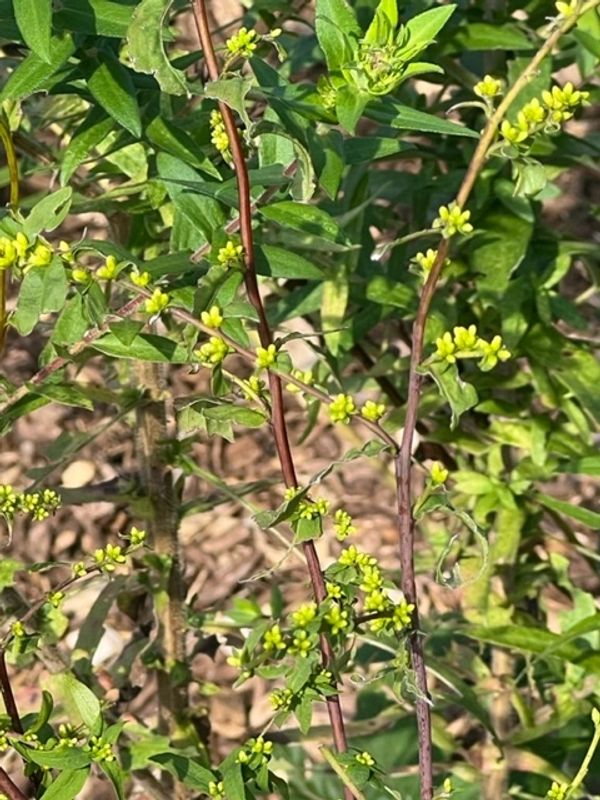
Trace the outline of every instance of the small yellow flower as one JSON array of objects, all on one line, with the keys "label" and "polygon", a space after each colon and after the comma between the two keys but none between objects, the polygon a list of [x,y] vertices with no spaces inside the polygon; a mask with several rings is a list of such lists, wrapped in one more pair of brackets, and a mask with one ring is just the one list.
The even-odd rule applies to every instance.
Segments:
[{"label": "small yellow flower", "polygon": [[475,325],[470,325],[468,329],[460,326],[454,327],[453,332],[453,340],[457,350],[462,351],[472,350],[477,344],[477,329]]},{"label": "small yellow flower", "polygon": [[395,607],[392,617],[392,624],[396,631],[399,632],[411,624],[412,614],[415,607],[413,603],[409,604],[404,600]]},{"label": "small yellow flower", "polygon": [[226,42],[226,48],[232,56],[250,57],[257,48],[258,33],[254,30],[249,30],[245,27],[241,27],[238,32],[231,37]]},{"label": "small yellow flower", "polygon": [[509,144],[518,144],[524,141],[528,137],[529,133],[528,128],[524,129],[513,125],[507,120],[504,120],[501,125],[500,130],[502,136]]},{"label": "small yellow flower", "polygon": [[116,259],[113,255],[109,255],[106,259],[104,265],[97,270],[96,275],[99,279],[106,280],[114,280],[118,274],[118,264]]},{"label": "small yellow flower", "polygon": [[489,75],[485,75],[483,79],[476,84],[473,88],[474,93],[478,96],[484,99],[493,98],[502,93],[502,82],[498,79],[494,78]]},{"label": "small yellow flower", "polygon": [[266,631],[263,637],[263,646],[266,651],[282,651],[286,649],[286,646],[280,626],[276,624]]},{"label": "small yellow flower", "polygon": [[354,400],[350,395],[342,394],[338,394],[336,398],[329,404],[329,414],[330,418],[333,423],[341,423],[348,424],[352,415],[356,414],[357,410]]},{"label": "small yellow flower", "polygon": [[356,755],[355,758],[356,762],[362,765],[366,766],[371,767],[375,765],[375,760],[366,750],[361,753]]},{"label": "small yellow flower", "polygon": [[367,400],[361,409],[361,416],[366,419],[372,422],[377,422],[386,414],[386,405],[369,400]]},{"label": "small yellow flower", "polygon": [[440,206],[438,214],[440,215],[433,221],[433,228],[440,228],[444,238],[449,238],[458,233],[465,235],[473,231],[473,227],[468,221],[471,215],[470,210],[463,211],[454,200],[449,206]]},{"label": "small yellow flower", "polygon": [[210,118],[211,142],[218,152],[225,156],[229,155],[230,147],[229,139],[221,113],[216,109],[211,112]]},{"label": "small yellow flower", "polygon": [[356,532],[356,528],[353,524],[353,520],[350,514],[346,511],[342,509],[338,509],[335,513],[334,518],[334,529],[336,534],[336,538],[340,541],[345,540],[350,535]]},{"label": "small yellow flower", "polygon": [[317,604],[313,602],[302,604],[296,611],[291,614],[292,621],[296,627],[301,628],[305,627],[311,623],[315,618],[317,613]]},{"label": "small yellow flower", "polygon": [[16,620],[11,626],[11,632],[16,638],[20,638],[24,637],[26,632],[22,622]]},{"label": "small yellow flower", "polygon": [[12,267],[15,263],[17,259],[17,251],[15,245],[15,243],[4,237],[0,239],[0,270]]},{"label": "small yellow flower", "polygon": [[497,335],[489,342],[479,338],[477,347],[481,354],[482,358],[478,365],[482,371],[488,371],[492,369],[497,365],[498,361],[507,361],[511,356],[510,352],[503,344],[502,336]]},{"label": "small yellow flower", "polygon": [[72,280],[76,283],[83,284],[87,284],[92,280],[92,276],[89,270],[82,267],[75,267],[71,273]]},{"label": "small yellow flower", "polygon": [[447,479],[449,475],[449,471],[439,462],[434,462],[430,469],[430,479],[434,485],[439,485],[444,484]]},{"label": "small yellow flower", "polygon": [[26,256],[27,250],[29,249],[30,243],[27,237],[23,232],[17,233],[13,244],[16,250],[18,257],[20,261],[24,261]]},{"label": "small yellow flower", "polygon": [[61,258],[69,265],[73,265],[75,262],[75,256],[73,252],[69,243],[63,240],[59,241],[59,250]]},{"label": "small yellow flower", "polygon": [[237,266],[241,263],[243,252],[243,246],[240,244],[236,245],[230,240],[228,240],[225,246],[219,249],[217,256],[218,262],[224,266],[228,267]]},{"label": "small yellow flower", "polygon": [[170,300],[169,294],[162,292],[158,287],[153,292],[152,296],[145,301],[145,311],[149,314],[153,315],[158,314],[167,308]]},{"label": "small yellow flower", "polygon": [[428,274],[431,270],[434,264],[438,254],[438,249],[428,249],[426,253],[419,252],[414,256],[413,260],[420,266],[424,273]]},{"label": "small yellow flower", "polygon": [[269,344],[267,348],[260,347],[256,348],[256,366],[259,368],[268,368],[275,364],[277,356],[277,347],[273,344]]},{"label": "small yellow flower", "polygon": [[565,800],[567,789],[569,787],[563,786],[556,782],[552,782],[551,787],[546,796],[547,800]]},{"label": "small yellow flower", "polygon": [[52,260],[53,252],[51,248],[41,242],[38,242],[30,254],[26,266],[35,268],[38,267],[45,267],[49,265]]},{"label": "small yellow flower", "polygon": [[456,362],[456,355],[455,357],[456,346],[450,333],[451,332],[445,332],[442,337],[437,338],[435,342],[436,348],[435,356],[440,359],[452,364]]},{"label": "small yellow flower", "polygon": [[137,267],[133,267],[129,275],[131,281],[134,285],[142,288],[146,287],[150,284],[151,280],[151,274],[147,271],[140,272]]},{"label": "small yellow flower", "polygon": [[560,15],[564,17],[568,17],[572,16],[577,12],[579,4],[579,0],[569,0],[569,2],[565,2],[562,0],[556,0],[555,5],[556,9]]},{"label": "small yellow flower", "polygon": [[228,346],[222,338],[218,337],[210,337],[209,341],[203,344],[195,353],[203,365],[212,367],[222,362],[230,351]]},{"label": "small yellow flower", "polygon": [[216,329],[220,328],[223,322],[223,317],[218,306],[214,305],[207,311],[203,311],[201,314],[201,321],[207,327]]},{"label": "small yellow flower", "polygon": [[[312,385],[314,378],[311,370],[303,371],[299,369],[293,369],[291,374],[292,376],[308,386]],[[301,388],[292,383],[288,383],[285,389],[291,393],[298,393],[302,391]]]}]

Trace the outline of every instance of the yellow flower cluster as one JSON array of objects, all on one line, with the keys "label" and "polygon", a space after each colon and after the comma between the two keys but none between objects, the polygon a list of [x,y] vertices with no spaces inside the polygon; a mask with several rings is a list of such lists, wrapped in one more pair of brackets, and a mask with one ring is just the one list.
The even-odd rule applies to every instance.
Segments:
[{"label": "yellow flower cluster", "polygon": [[471,214],[469,210],[463,211],[454,200],[449,206],[441,206],[438,212],[438,216],[434,221],[432,227],[435,229],[440,229],[442,236],[446,239],[458,234],[465,235],[473,231],[473,226],[469,221]]},{"label": "yellow flower cluster", "polygon": [[259,38],[257,33],[254,29],[249,30],[245,27],[241,27],[238,32],[229,38],[226,42],[226,48],[232,56],[239,56],[247,58],[251,56],[257,47]]},{"label": "yellow flower cluster", "polygon": [[6,237],[0,238],[0,270],[18,266],[25,272],[32,268],[49,266],[53,257],[53,249],[44,241],[39,239],[32,244],[23,233],[19,232],[13,240]]},{"label": "yellow flower cluster", "polygon": [[333,423],[341,423],[348,424],[352,415],[356,414],[357,410],[354,400],[350,395],[342,394],[338,394],[336,398],[329,404],[329,414],[330,418]]},{"label": "yellow flower cluster", "polygon": [[479,368],[483,371],[488,371],[494,368],[499,361],[506,361],[511,357],[511,353],[503,344],[502,337],[496,334],[490,342],[477,336],[477,329],[474,324],[466,328],[458,326],[454,328],[452,333],[446,332],[440,337],[436,339],[436,345],[435,358],[453,364],[460,358],[479,358]]},{"label": "yellow flower cluster", "polygon": [[222,115],[218,110],[214,109],[210,115],[210,120],[211,142],[218,152],[225,156],[229,154],[230,148],[229,138],[227,133]]},{"label": "yellow flower cluster", "polygon": [[505,142],[514,145],[520,144],[531,138],[541,131],[549,133],[555,132],[560,125],[572,118],[575,111],[578,107],[586,103],[589,97],[589,92],[576,90],[570,81],[562,87],[554,85],[550,91],[546,90],[542,92],[541,98],[533,98],[520,109],[514,124],[507,120],[503,121],[500,128],[500,133]]},{"label": "yellow flower cluster", "polygon": [[230,351],[229,347],[224,340],[219,337],[210,337],[209,341],[203,344],[195,353],[203,365],[213,367],[221,363]]}]

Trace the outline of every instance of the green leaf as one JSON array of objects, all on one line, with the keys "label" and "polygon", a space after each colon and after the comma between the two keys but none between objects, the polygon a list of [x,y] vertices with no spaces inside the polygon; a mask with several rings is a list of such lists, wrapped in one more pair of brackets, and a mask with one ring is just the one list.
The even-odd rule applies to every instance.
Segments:
[{"label": "green leaf", "polygon": [[294,710],[294,715],[298,722],[301,733],[305,735],[309,733],[311,725],[313,709],[313,702],[311,698],[308,694],[304,694],[301,699],[299,704]]},{"label": "green leaf", "polygon": [[354,132],[357,124],[371,98],[369,94],[360,91],[354,86],[346,85],[339,88],[336,94],[336,111],[340,124],[350,133]]},{"label": "green leaf", "polygon": [[[168,772],[186,785],[205,793],[208,791],[208,783],[216,779],[213,773],[199,764],[194,759],[184,755],[179,751],[166,748],[162,746],[161,751],[150,754],[146,747],[142,752],[141,747],[145,743],[134,743],[141,768],[147,765],[148,760],[160,766],[160,768]],[[139,757],[143,752],[143,758]],[[158,739],[163,737],[155,737]]]},{"label": "green leaf", "polygon": [[393,42],[398,24],[398,17],[397,0],[380,0],[372,20],[364,35],[363,40],[370,44],[377,45],[382,47]]},{"label": "green leaf", "polygon": [[222,78],[218,80],[207,83],[204,88],[203,94],[207,97],[220,101],[239,114],[244,123],[249,130],[252,126],[252,122],[246,109],[246,98],[254,83],[252,79],[236,76],[229,78]]},{"label": "green leaf", "polygon": [[33,94],[42,87],[51,76],[60,69],[75,51],[75,45],[72,37],[67,35],[62,37],[52,37],[50,44],[50,62],[45,61],[34,52],[30,53],[19,65],[10,76],[6,82],[0,94],[0,102],[7,100],[20,100]]},{"label": "green leaf", "polygon": [[72,188],[65,187],[46,196],[33,207],[23,226],[22,230],[31,243],[40,232],[55,230],[64,220],[70,209],[72,201]]},{"label": "green leaf", "polygon": [[560,472],[566,473],[590,475],[593,476],[600,477],[600,456],[586,456],[563,465],[558,468]]},{"label": "green leaf", "polygon": [[94,403],[78,386],[71,384],[65,384],[47,383],[31,387],[39,395],[59,404],[74,407],[84,408],[93,411]]},{"label": "green leaf", "polygon": [[[101,729],[102,721],[100,701],[88,687],[79,681],[69,672],[51,674],[48,680],[51,688],[64,707],[72,724],[76,724],[79,720],[87,727],[92,734],[98,734]],[[81,754],[87,756],[87,752]]]},{"label": "green leaf", "polygon": [[13,0],[15,18],[27,46],[38,55],[45,63],[51,63],[52,5],[52,0]]},{"label": "green leaf", "polygon": [[274,221],[283,226],[339,243],[346,241],[337,223],[327,212],[314,206],[299,203],[292,201],[282,201],[259,208],[261,215],[265,218]]},{"label": "green leaf", "polygon": [[99,105],[120,125],[130,132],[135,138],[140,138],[142,133],[141,117],[136,97],[135,88],[130,73],[119,61],[111,51],[106,50],[99,52],[96,59],[90,59],[92,69],[87,81],[90,92]]},{"label": "green leaf", "polygon": [[494,484],[489,477],[481,473],[465,470],[456,470],[451,476],[454,483],[453,487],[455,491],[465,493],[471,495],[480,495],[489,493],[495,490]]},{"label": "green leaf", "polygon": [[120,343],[129,348],[146,324],[141,320],[123,319],[109,323],[109,329],[111,333],[113,333]]},{"label": "green leaf", "polygon": [[114,122],[111,116],[107,115],[102,109],[94,106],[89,111],[85,119],[73,135],[62,157],[62,162],[60,172],[60,181],[62,185],[67,183],[77,168],[86,160],[90,158],[94,148],[104,140],[114,127]]},{"label": "green leaf", "polygon": [[184,73],[174,68],[167,57],[164,47],[163,36],[164,25],[173,0],[143,0],[135,9],[127,33],[129,54],[133,68],[138,72],[149,74],[154,76],[163,92],[174,95],[188,95],[187,85]]},{"label": "green leaf", "polygon": [[259,274],[279,278],[311,280],[323,280],[325,275],[322,269],[313,262],[289,250],[271,245],[263,245],[256,248],[256,269]]},{"label": "green leaf", "polygon": [[20,562],[9,558],[3,558],[0,562],[0,591],[5,588],[13,585],[15,573],[23,569],[24,565]]},{"label": "green leaf", "polygon": [[41,796],[41,800],[73,800],[85,785],[90,771],[89,767],[79,769],[62,771],[44,792]]},{"label": "green leaf", "polygon": [[351,61],[356,46],[350,41],[349,36],[360,37],[362,33],[352,10],[345,0],[317,0],[316,7],[316,31],[319,44],[325,56],[330,72],[339,71],[340,67]]},{"label": "green leaf", "polygon": [[197,168],[220,181],[221,177],[217,169],[196,144],[194,140],[188,133],[175,123],[157,115],[145,128],[145,133],[150,142],[161,150],[172,155],[193,167]]},{"label": "green leaf", "polygon": [[432,133],[479,138],[480,134],[470,129],[452,122],[434,116],[401,104],[388,97],[370,100],[366,114],[370,118],[382,124],[399,129],[416,131],[420,133]]},{"label": "green leaf", "polygon": [[227,767],[223,769],[223,776],[224,790],[227,800],[245,800],[246,796],[242,769],[242,765],[233,761]]},{"label": "green leaf", "polygon": [[562,501],[539,492],[535,497],[540,503],[550,509],[565,515],[578,521],[593,530],[600,530],[600,513],[592,511],[583,507],[574,505],[565,501]]},{"label": "green leaf", "polygon": [[124,38],[131,20],[132,12],[130,4],[125,5],[118,0],[72,0],[61,0],[60,9],[55,12],[55,17],[58,27],[72,31],[94,35],[118,38]]},{"label": "green leaf", "polygon": [[204,413],[207,418],[216,420],[227,421],[247,427],[252,428],[260,427],[268,420],[265,414],[256,410],[239,406],[229,405],[223,405],[205,409]]},{"label": "green leaf", "polygon": [[189,356],[188,349],[168,338],[152,334],[140,334],[131,343],[126,345],[114,333],[109,333],[89,345],[103,354],[117,358],[135,359],[163,363],[189,363]]},{"label": "green leaf", "polygon": [[338,356],[343,330],[342,329],[350,291],[347,267],[343,265],[336,270],[332,278],[324,282],[320,313],[322,327],[325,332],[324,337],[328,348],[333,355]]},{"label": "green leaf", "polygon": [[535,46],[533,42],[527,37],[517,25],[504,22],[502,25],[476,22],[460,28],[455,32],[445,46],[444,52],[463,52],[497,50],[532,50]]},{"label": "green leaf", "polygon": [[91,764],[91,754],[80,749],[69,748],[67,749],[59,749],[47,751],[34,749],[16,741],[13,746],[26,760],[43,767],[54,769],[67,770],[71,771],[80,770],[87,772],[86,768]]},{"label": "green leaf", "polygon": [[543,655],[549,654],[553,656],[578,665],[596,675],[600,675],[600,654],[591,651],[588,646],[575,641],[565,642],[562,637],[543,628],[512,624],[514,625],[487,628],[482,626],[471,626],[461,629],[462,633],[474,639],[528,653]]},{"label": "green leaf", "polygon": [[310,680],[315,666],[314,662],[312,658],[307,657],[305,658],[297,658],[295,662],[294,668],[287,685],[290,690],[295,694],[301,691]]},{"label": "green leaf", "polygon": [[408,311],[413,311],[416,303],[417,297],[415,290],[411,285],[405,283],[393,282],[383,276],[376,276],[369,281],[367,286],[366,295],[369,300],[378,304],[392,306]]},{"label": "green leaf", "polygon": [[433,363],[427,367],[427,372],[432,376],[445,400],[449,403],[451,410],[451,429],[455,429],[462,414],[477,404],[478,396],[474,386],[462,380],[459,374],[456,364],[445,363]]},{"label": "green leaf", "polygon": [[[412,58],[429,45],[434,40],[436,35],[444,26],[450,17],[456,9],[456,5],[449,4],[432,8],[410,19],[406,24],[406,29],[409,34],[408,42],[404,48],[410,52]],[[401,57],[403,51],[402,50],[398,53]]]},{"label": "green leaf", "polygon": [[125,778],[126,777],[120,765],[115,761],[100,761],[99,766],[102,771],[107,777],[114,790],[117,800],[125,800],[124,786]]},{"label": "green leaf", "polygon": [[474,241],[470,261],[472,269],[478,273],[477,286],[483,292],[491,292],[494,296],[504,293],[509,283],[511,276],[525,257],[533,229],[532,223],[512,214],[500,212],[493,212],[485,217],[478,226],[478,232],[481,231]]},{"label": "green leaf", "polygon": [[60,258],[54,257],[49,266],[31,268],[26,274],[21,285],[17,302],[17,308],[11,320],[21,335],[29,335],[35,326],[42,313],[57,311],[62,308],[68,287],[64,266]]}]

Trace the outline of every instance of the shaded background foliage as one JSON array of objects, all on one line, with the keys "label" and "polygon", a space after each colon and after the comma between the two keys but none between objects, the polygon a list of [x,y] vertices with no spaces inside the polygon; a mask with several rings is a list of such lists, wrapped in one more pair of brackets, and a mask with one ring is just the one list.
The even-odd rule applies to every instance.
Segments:
[{"label": "shaded background foliage", "polygon": [[[72,242],[80,265],[93,269],[112,254],[120,264],[136,264],[167,288],[174,304],[196,314],[216,302],[225,310],[229,335],[247,347],[253,315],[237,294],[241,276],[220,271],[215,262],[237,202],[231,166],[211,143],[210,114],[219,98],[235,109],[250,157],[258,260],[270,323],[281,333],[302,334],[288,343],[297,367],[313,367],[324,390],[384,399],[390,411],[384,427],[395,436],[403,424],[411,324],[416,311],[422,276],[406,266],[429,239],[396,243],[405,234],[429,228],[439,206],[455,197],[484,121],[480,108],[455,105],[474,100],[473,85],[489,71],[512,84],[542,40],[552,3],[460,3],[425,55],[442,70],[402,83],[391,94],[369,100],[352,134],[337,124],[336,115],[352,129],[353,96],[332,110],[317,91],[327,67],[314,30],[313,5],[258,1],[212,21],[223,41],[242,24],[266,32],[277,25],[285,60],[267,43],[231,78],[206,85],[187,3],[64,1],[51,18],[24,21],[23,2],[0,2],[2,103],[17,151],[24,192],[19,206],[32,231]],[[440,460],[449,470],[453,506],[471,515],[490,544],[487,558],[476,534],[445,509],[421,519],[417,555],[425,647],[432,685],[436,776],[452,775],[458,797],[538,796],[575,773],[593,732],[588,713],[598,702],[597,494],[600,367],[597,360],[598,196],[594,197],[600,139],[597,128],[599,16],[591,10],[521,94],[517,106],[567,78],[590,91],[590,107],[556,135],[539,138],[526,159],[490,159],[469,202],[475,233],[455,245],[427,323],[427,347],[452,326],[476,324],[482,336],[502,335],[514,358],[489,374],[461,365],[469,390],[448,375],[424,384],[415,460]],[[265,687],[257,678],[240,695],[229,691],[235,677],[225,658],[245,627],[307,597],[304,572],[289,559],[270,573],[285,551],[251,520],[253,510],[277,507],[282,497],[269,429],[239,430],[254,419],[228,403],[228,376],[189,371],[198,332],[166,314],[150,338],[141,331],[148,317],[118,322],[47,381],[10,402],[11,393],[128,300],[132,289],[125,281],[77,283],[58,261],[46,283],[34,277],[10,284],[12,322],[3,359],[5,484],[58,486],[66,507],[48,524],[18,522],[2,570],[6,623],[64,574],[56,567],[30,568],[36,561],[75,560],[150,513],[134,446],[135,408],[144,400],[133,361],[159,363],[171,397],[168,460],[176,469],[187,593],[192,709],[199,730],[205,715],[214,722],[210,744],[217,759],[265,723]],[[23,712],[38,710],[39,697],[28,688],[48,670],[45,647],[57,647],[66,666],[114,705],[110,713],[153,726],[157,709],[144,685],[155,663],[151,581],[159,567],[148,558],[129,574],[74,597],[64,611],[41,621],[46,638],[37,653],[15,656],[13,670]],[[367,641],[360,644],[343,692],[352,746],[370,751],[403,798],[417,795],[412,676],[384,670],[393,655]],[[384,460],[353,462],[326,479],[326,496],[355,513],[361,543],[397,579],[393,486]],[[354,429],[330,430],[318,402],[289,399],[291,429],[305,479],[357,443]],[[339,797],[339,786],[291,722],[275,738],[277,766],[288,776],[294,797]],[[120,741],[123,765],[147,763],[134,729]],[[108,662],[91,664],[104,617],[115,637]],[[373,16],[375,2],[352,4],[363,31]],[[323,539],[318,548],[326,565],[340,553],[337,542]],[[419,1],[402,5],[401,19],[409,19],[432,5]],[[8,209],[0,221],[4,236],[15,233]],[[415,491],[422,489],[426,470],[415,469]],[[232,372],[247,376],[249,367],[233,360]],[[84,601],[93,604],[87,624],[80,618]],[[588,791],[600,792],[593,769]]]}]

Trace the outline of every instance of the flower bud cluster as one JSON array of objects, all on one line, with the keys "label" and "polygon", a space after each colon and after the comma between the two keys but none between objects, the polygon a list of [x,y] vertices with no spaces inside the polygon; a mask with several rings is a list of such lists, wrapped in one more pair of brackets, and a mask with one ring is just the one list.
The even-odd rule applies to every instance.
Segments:
[{"label": "flower bud cluster", "polygon": [[506,361],[511,357],[511,353],[504,345],[501,336],[497,335],[488,341],[478,336],[476,325],[471,325],[467,328],[459,326],[454,328],[452,333],[446,332],[435,340],[436,349],[433,359],[453,364],[460,358],[480,358],[478,365],[482,371],[488,371],[492,369],[501,361]]},{"label": "flower bud cluster", "polygon": [[54,513],[61,506],[61,500],[59,496],[54,490],[46,489],[40,492],[29,493],[25,492],[16,492],[10,484],[0,484],[0,513],[10,522],[17,513],[29,515],[36,521],[42,521]]},{"label": "flower bud cluster", "polygon": [[211,111],[209,123],[211,136],[211,142],[215,148],[226,160],[231,158],[230,143],[221,112],[216,109]]}]

